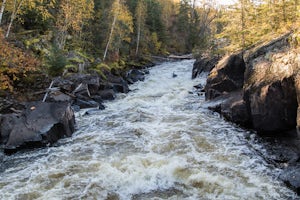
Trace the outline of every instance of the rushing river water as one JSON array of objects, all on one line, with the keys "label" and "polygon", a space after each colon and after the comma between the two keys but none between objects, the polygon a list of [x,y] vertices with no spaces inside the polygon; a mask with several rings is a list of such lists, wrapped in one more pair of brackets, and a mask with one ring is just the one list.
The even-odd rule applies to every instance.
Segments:
[{"label": "rushing river water", "polygon": [[[106,110],[85,115],[83,110],[77,114],[77,129],[72,138],[64,139],[54,146],[28,152],[18,153],[12,156],[4,156],[0,178],[0,199],[105,199],[110,200],[179,199],[202,200],[218,199],[222,200],[285,199],[295,199],[294,193],[276,179],[279,170],[268,165],[253,149],[264,149],[253,142],[254,134],[245,131],[225,121],[217,115],[209,111],[203,106],[205,98],[193,93],[193,85],[200,83],[204,84],[206,80],[199,78],[191,81],[192,60],[161,64],[151,69],[150,74],[144,82],[140,82],[131,86],[132,93],[126,94],[120,94],[116,100],[106,103]],[[176,73],[178,77],[172,78],[172,72]]]}]

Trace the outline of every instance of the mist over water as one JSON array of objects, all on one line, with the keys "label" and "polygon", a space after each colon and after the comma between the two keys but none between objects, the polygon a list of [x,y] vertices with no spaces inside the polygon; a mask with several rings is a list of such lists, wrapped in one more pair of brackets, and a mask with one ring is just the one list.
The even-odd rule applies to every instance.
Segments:
[{"label": "mist over water", "polygon": [[[279,170],[267,164],[253,149],[264,149],[253,142],[255,135],[226,122],[216,114],[211,112],[204,107],[204,96],[198,96],[194,91],[193,86],[200,83],[205,84],[205,77],[191,80],[191,73],[193,60],[160,64],[151,69],[150,74],[144,82],[139,82],[131,86],[132,93],[126,94],[120,94],[116,100],[106,103],[106,109],[89,115],[84,115],[85,111],[77,113],[77,130],[73,136],[62,140],[54,146],[28,152],[18,153],[12,156],[4,156],[0,174],[0,199],[105,199],[109,200],[168,199],[206,200],[211,199],[229,200],[254,199],[295,199],[294,193],[287,188],[280,182],[276,180]],[[173,72],[179,76],[173,78]]]}]

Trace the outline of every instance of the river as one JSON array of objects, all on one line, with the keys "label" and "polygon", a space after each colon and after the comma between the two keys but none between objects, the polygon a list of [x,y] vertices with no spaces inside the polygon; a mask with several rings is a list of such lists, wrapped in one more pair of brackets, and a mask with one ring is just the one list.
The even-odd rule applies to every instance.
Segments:
[{"label": "river", "polygon": [[[264,151],[263,147],[255,143],[255,134],[244,130],[223,120],[219,115],[213,113],[205,108],[204,97],[197,95],[192,86],[200,83],[205,84],[205,77],[191,80],[192,60],[176,62],[164,63],[150,69],[150,73],[144,82],[138,82],[131,86],[131,92],[127,94],[120,94],[116,100],[107,102],[105,110],[85,115],[85,111],[76,112],[77,129],[72,138],[63,139],[53,146],[26,152],[20,152],[10,156],[2,156],[3,161],[0,176],[0,199],[41,199],[97,199],[118,200],[171,199],[204,200],[217,199],[221,200],[286,199],[296,199],[296,195],[281,182],[276,179],[280,170],[265,162],[255,150]],[[173,78],[173,72],[179,76]]]}]

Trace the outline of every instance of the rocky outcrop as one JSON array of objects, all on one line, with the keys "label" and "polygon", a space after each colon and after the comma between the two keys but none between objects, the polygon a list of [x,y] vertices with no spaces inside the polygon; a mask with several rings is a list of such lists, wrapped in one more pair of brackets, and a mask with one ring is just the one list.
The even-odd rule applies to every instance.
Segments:
[{"label": "rocky outcrop", "polygon": [[[268,43],[243,52],[243,56],[240,54],[235,54],[221,60],[209,74],[205,88],[207,103],[209,108],[220,113],[228,120],[249,128],[256,130],[260,135],[264,135],[270,137],[279,137],[291,138],[285,149],[280,148],[272,153],[275,153],[269,159],[265,159],[271,163],[283,168],[283,171],[279,177],[289,186],[299,194],[300,192],[300,138],[300,72],[300,49],[291,48],[289,42],[290,33]],[[244,66],[239,68],[236,66]],[[298,135],[296,134],[297,129]],[[283,139],[278,140],[283,141]]]},{"label": "rocky outcrop", "polygon": [[222,96],[220,96],[210,101],[208,105],[207,106],[209,109],[219,113],[227,120],[235,123],[240,125],[244,127],[251,127],[251,123],[249,114],[248,113],[245,101],[243,99],[243,90],[239,90]]},{"label": "rocky outcrop", "polygon": [[[257,130],[260,134],[279,133],[293,130],[297,125],[297,115],[300,118],[300,114],[297,114],[298,104],[300,97],[298,97],[300,84],[296,75],[299,70],[299,55],[298,51],[289,48],[288,38],[288,34],[267,44],[248,50],[247,52],[236,54],[223,58],[209,74],[205,88],[206,99],[211,100],[217,98],[223,98],[222,104],[214,106],[219,109],[212,108],[219,112],[229,120],[250,128]],[[241,91],[237,97],[237,91]],[[236,113],[241,119],[237,119]]]},{"label": "rocky outcrop", "polygon": [[244,98],[247,104],[249,114],[251,117],[252,124],[254,129],[261,133],[280,133],[285,131],[289,131],[295,129],[296,125],[297,109],[298,105],[296,96],[296,92],[293,77],[289,77],[269,83],[259,82],[260,84],[251,85],[245,88]]},{"label": "rocky outcrop", "polygon": [[105,78],[100,77],[102,76],[87,74],[74,74],[69,76],[65,78],[58,78],[54,80],[53,89],[50,89],[49,97],[45,100],[52,102],[63,101],[70,102],[74,106],[81,108],[93,108],[98,107],[104,110],[103,101],[115,99],[117,93],[129,93],[129,88],[128,84],[132,84],[138,81],[143,81],[148,70],[143,70],[133,69],[128,72],[124,78],[120,75],[118,76],[116,72],[114,74],[108,71],[105,72]]},{"label": "rocky outcrop", "polygon": [[30,148],[38,146],[45,146],[53,143],[57,141],[58,139],[71,136],[75,129],[75,119],[73,110],[71,108],[69,103],[53,103],[33,102],[26,105],[26,109],[22,112],[18,114],[15,113],[13,114],[2,115],[0,118],[1,128],[1,135],[0,140],[4,147],[4,151],[7,153],[11,153],[23,148]]},{"label": "rocky outcrop", "polygon": [[[0,91],[0,113],[5,114],[17,112],[24,109],[24,104],[21,102],[40,101],[44,100],[47,102],[69,102],[76,111],[81,108],[97,108],[104,109],[103,101],[116,99],[117,93],[129,93],[129,84],[133,84],[137,81],[143,81],[145,77],[149,72],[147,68],[154,65],[149,65],[145,66],[132,66],[140,69],[133,69],[126,72],[122,70],[111,69],[113,70],[103,69],[101,75],[91,70],[90,74],[76,73],[68,73],[63,77],[56,77],[55,79],[51,80],[43,74],[39,74],[35,75],[33,80],[27,80],[27,82],[18,83],[18,86],[13,94],[5,91]],[[51,88],[47,88],[50,86],[51,84]]]},{"label": "rocky outcrop", "polygon": [[297,111],[298,104],[297,97],[297,88],[295,87],[297,82],[297,76],[295,76],[299,68],[299,54],[298,50],[289,48],[288,38],[289,38],[291,34],[287,34],[267,44],[253,49],[256,51],[246,53],[245,58],[247,65],[247,69],[245,74],[244,93],[244,99],[247,104],[249,114],[251,117],[253,128],[261,133],[281,133],[285,131],[289,131],[295,129],[296,125]]},{"label": "rocky outcrop", "polygon": [[[65,78],[59,77],[53,80],[51,84],[47,81],[50,86],[46,91],[38,92],[39,96],[44,95],[44,99],[41,97],[38,98],[39,102],[25,103],[20,103],[8,95],[4,98],[0,97],[0,122],[0,144],[6,153],[12,153],[21,149],[25,149],[43,146],[54,143],[61,138],[71,136],[74,131],[75,120],[73,111],[85,108],[94,108],[85,112],[88,114],[105,109],[103,102],[107,100],[111,100],[115,99],[117,93],[128,93],[129,89],[128,85],[138,81],[142,81],[149,72],[147,69],[134,69],[123,75],[115,70],[110,71],[106,70],[101,76],[97,74],[69,74]],[[45,102],[40,101],[43,99]]]},{"label": "rocky outcrop", "polygon": [[201,73],[206,72],[210,72],[215,66],[218,62],[220,58],[218,57],[220,56],[216,56],[212,58],[207,57],[203,57],[196,60],[193,66],[192,75],[192,79],[196,78],[196,77],[200,76]]},{"label": "rocky outcrop", "polygon": [[207,100],[213,99],[224,94],[242,89],[244,81],[245,64],[241,54],[233,54],[235,55],[228,56],[222,59],[210,73],[207,79],[207,82],[205,88],[205,95]]},{"label": "rocky outcrop", "polygon": [[[297,100],[298,104],[297,111],[297,116],[296,120],[297,128],[296,126],[297,132],[300,138],[300,74],[298,70],[297,73],[295,76],[295,87]],[[300,71],[300,56],[298,56],[297,60],[296,58],[296,63],[298,63],[297,69],[298,68]]]}]

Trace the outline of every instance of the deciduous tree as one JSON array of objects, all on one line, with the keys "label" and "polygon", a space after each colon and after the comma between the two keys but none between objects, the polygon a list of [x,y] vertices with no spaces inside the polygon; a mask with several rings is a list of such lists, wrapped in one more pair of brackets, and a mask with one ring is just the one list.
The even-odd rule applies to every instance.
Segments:
[{"label": "deciduous tree", "polygon": [[128,9],[123,0],[115,0],[112,6],[110,14],[112,21],[111,19],[111,24],[109,33],[107,39],[106,45],[103,57],[103,60],[106,60],[109,49],[111,53],[111,59],[114,60],[118,60],[120,55],[120,49],[123,44],[124,46],[126,42],[128,43],[131,41],[130,34],[133,33],[133,19],[131,14]]},{"label": "deciduous tree", "polygon": [[12,91],[14,88],[14,83],[22,78],[27,76],[27,74],[31,72],[36,71],[38,67],[40,64],[38,60],[28,53],[23,52],[22,50],[18,48],[13,46],[6,41],[1,30],[0,31],[0,89],[3,90],[8,90]]}]

